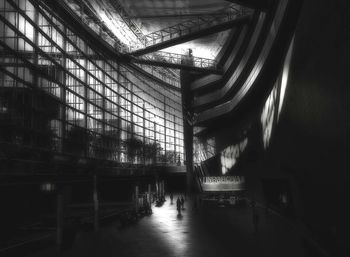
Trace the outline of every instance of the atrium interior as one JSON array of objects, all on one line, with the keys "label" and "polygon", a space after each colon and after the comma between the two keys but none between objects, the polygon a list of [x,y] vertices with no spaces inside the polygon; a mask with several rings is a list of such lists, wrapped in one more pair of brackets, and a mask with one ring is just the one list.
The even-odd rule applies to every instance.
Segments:
[{"label": "atrium interior", "polygon": [[285,0],[1,0],[0,8],[0,256],[42,257],[49,256],[117,256],[134,257],[256,256],[325,257],[348,256],[350,251],[345,239],[347,213],[336,204],[347,194],[347,159],[350,152],[349,82],[350,52],[350,4],[345,1]]}]

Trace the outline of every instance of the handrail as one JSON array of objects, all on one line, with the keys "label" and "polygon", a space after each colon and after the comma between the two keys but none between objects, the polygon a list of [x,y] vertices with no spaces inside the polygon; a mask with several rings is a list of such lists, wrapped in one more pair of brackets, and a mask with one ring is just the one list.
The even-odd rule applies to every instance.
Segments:
[{"label": "handrail", "polygon": [[[234,20],[240,17],[246,16],[250,12],[249,9],[233,4],[230,7],[228,11],[224,13],[220,16],[209,14],[206,16],[200,16],[195,19],[187,20],[181,23],[176,24],[166,28],[156,31],[146,35],[143,39],[143,46],[146,47],[165,42],[165,41],[174,39],[174,38],[186,35],[205,29],[212,27],[219,24]],[[139,47],[134,47],[132,50],[134,51],[139,50]]]}]

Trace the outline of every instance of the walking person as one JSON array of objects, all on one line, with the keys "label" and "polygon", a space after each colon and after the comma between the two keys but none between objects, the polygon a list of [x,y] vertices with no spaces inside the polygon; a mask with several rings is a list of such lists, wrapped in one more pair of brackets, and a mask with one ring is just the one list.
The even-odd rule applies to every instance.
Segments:
[{"label": "walking person", "polygon": [[171,206],[173,203],[173,193],[170,193]]},{"label": "walking person", "polygon": [[178,214],[180,217],[181,213],[181,201],[179,197],[178,196],[176,203]]},{"label": "walking person", "polygon": [[183,196],[181,196],[181,207],[183,211],[184,209],[184,203],[185,201]]}]

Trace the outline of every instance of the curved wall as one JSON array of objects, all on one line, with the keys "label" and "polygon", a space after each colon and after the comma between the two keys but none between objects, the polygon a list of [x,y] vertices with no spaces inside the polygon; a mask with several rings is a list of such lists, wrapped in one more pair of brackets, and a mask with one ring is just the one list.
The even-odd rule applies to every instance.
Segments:
[{"label": "curved wall", "polygon": [[221,80],[216,84],[209,86],[204,93],[198,92],[199,84],[200,79],[192,83],[192,88],[196,94],[193,105],[196,109],[197,125],[206,125],[213,120],[216,120],[223,116],[231,115],[244,100],[255,94],[264,94],[270,89],[274,79],[277,77],[278,71],[277,67],[281,65],[292,37],[298,14],[300,5],[300,1],[294,1],[283,0],[279,1],[275,1],[275,5],[266,13],[262,12],[258,15],[258,22],[249,24],[250,28],[253,29],[251,34],[246,34],[249,38],[236,53],[237,46],[241,40],[236,41],[231,53],[235,53],[236,58],[228,59],[232,64],[237,63],[233,69],[227,69]]},{"label": "curved wall", "polygon": [[[347,175],[350,146],[350,123],[349,114],[350,80],[349,76],[350,58],[349,42],[350,20],[348,14],[350,7],[345,1],[326,1],[304,0],[294,32],[294,44],[289,67],[288,79],[282,75],[275,83],[271,83],[269,93],[264,98],[264,105],[258,105],[255,112],[247,112],[240,116],[225,116],[218,127],[208,128],[206,133],[199,134],[203,141],[215,138],[216,154],[220,155],[230,145],[234,146],[248,135],[248,145],[229,174],[241,174],[247,176],[247,184],[250,195],[254,196],[260,203],[268,205],[288,219],[297,228],[301,227],[300,237],[305,247],[306,256],[346,256],[349,251],[348,244],[345,238],[348,213],[344,205],[338,203],[347,201],[349,180]],[[284,209],[278,198],[281,192],[287,193],[290,209]],[[284,99],[283,104],[270,104],[273,99]],[[273,93],[276,83],[281,83],[281,90]],[[279,66],[279,70],[284,74],[285,67]],[[271,126],[269,123],[270,117],[274,117]],[[214,126],[213,122],[208,124]]]}]

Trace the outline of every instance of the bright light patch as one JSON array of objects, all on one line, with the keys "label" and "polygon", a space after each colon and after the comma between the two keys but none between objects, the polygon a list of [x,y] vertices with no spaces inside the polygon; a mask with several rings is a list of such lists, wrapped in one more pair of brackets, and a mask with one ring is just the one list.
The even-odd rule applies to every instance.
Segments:
[{"label": "bright light patch", "polygon": [[152,229],[156,231],[159,236],[159,240],[156,244],[160,244],[165,247],[169,247],[169,250],[173,253],[172,256],[189,256],[189,244],[187,243],[191,234],[192,236],[192,231],[191,227],[189,223],[190,220],[188,211],[184,212],[183,216],[179,217],[176,216],[176,202],[177,196],[174,196],[174,205],[169,204],[170,200],[168,198],[166,203],[160,208],[156,207],[152,208],[153,214],[146,219],[150,224]]},{"label": "bright light patch", "polygon": [[221,153],[220,159],[221,159],[222,174],[224,175],[225,174],[235,165],[240,155],[245,149],[247,145],[248,141],[248,139],[246,138],[238,144],[234,145],[232,145],[224,149]]},{"label": "bright light patch", "polygon": [[269,145],[270,140],[272,132],[274,118],[275,108],[275,104],[277,96],[277,89],[279,84],[275,85],[270,94],[266,102],[262,112],[261,119],[263,135],[263,141],[265,150]]},{"label": "bright light patch", "polygon": [[280,116],[284,100],[286,88],[287,86],[289,74],[291,59],[292,55],[292,51],[294,42],[294,36],[290,44],[285,61],[284,62],[282,77],[280,91],[280,95],[278,113],[278,121]]},{"label": "bright light patch", "polygon": [[115,12],[111,13],[108,10],[108,6],[101,6],[106,3],[102,2],[97,3],[94,1],[91,3],[99,16],[99,17],[105,24],[116,36],[121,42],[129,46],[140,46],[141,43],[138,40],[136,36],[129,28],[122,19],[119,14]]},{"label": "bright light patch", "polygon": [[194,163],[198,163],[198,164],[215,155],[215,140],[214,138],[210,138],[203,142],[196,137],[194,138],[193,147],[193,159]]},{"label": "bright light patch", "polygon": [[[263,140],[264,148],[267,149],[269,145],[272,133],[274,123],[275,111],[278,104],[277,122],[279,118],[283,104],[287,85],[288,81],[290,67],[294,37],[290,44],[284,63],[282,72],[280,75],[280,79],[277,80],[265,104],[261,115],[262,131]],[[277,92],[279,88],[279,101],[277,104]]]}]

